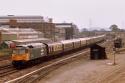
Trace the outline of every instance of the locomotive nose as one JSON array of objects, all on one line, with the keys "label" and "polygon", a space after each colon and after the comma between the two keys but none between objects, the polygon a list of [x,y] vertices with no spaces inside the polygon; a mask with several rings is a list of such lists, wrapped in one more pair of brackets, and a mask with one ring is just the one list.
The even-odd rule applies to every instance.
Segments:
[{"label": "locomotive nose", "polygon": [[18,61],[22,60],[27,61],[29,60],[28,55],[28,54],[15,55],[13,53],[12,58],[13,61]]}]

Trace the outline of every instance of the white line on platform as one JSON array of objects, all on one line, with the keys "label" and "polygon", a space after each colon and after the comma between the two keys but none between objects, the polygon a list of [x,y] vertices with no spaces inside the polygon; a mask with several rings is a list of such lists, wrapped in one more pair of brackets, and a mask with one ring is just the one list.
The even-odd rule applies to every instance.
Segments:
[{"label": "white line on platform", "polygon": [[60,60],[49,65],[42,67],[39,69],[29,73],[22,76],[9,81],[5,82],[6,83],[12,83],[23,78],[28,76],[39,71],[52,66],[57,64],[61,62],[69,59],[77,56],[84,53],[89,52],[87,51],[80,53],[73,56],[69,57],[65,59]]}]

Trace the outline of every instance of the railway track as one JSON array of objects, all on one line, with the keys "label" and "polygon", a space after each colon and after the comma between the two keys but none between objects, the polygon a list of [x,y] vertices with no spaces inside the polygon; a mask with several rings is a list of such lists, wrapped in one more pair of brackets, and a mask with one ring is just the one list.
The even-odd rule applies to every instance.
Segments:
[{"label": "railway track", "polygon": [[11,64],[7,64],[9,65],[4,65],[0,66],[0,71],[4,69],[8,68],[12,66]]},{"label": "railway track", "polygon": [[0,77],[3,77],[13,73],[19,71],[12,67],[14,66],[11,65],[4,65],[6,66],[1,66],[0,69]]},{"label": "railway track", "polygon": [[0,61],[9,60],[10,58],[10,56],[1,56],[0,59]]}]

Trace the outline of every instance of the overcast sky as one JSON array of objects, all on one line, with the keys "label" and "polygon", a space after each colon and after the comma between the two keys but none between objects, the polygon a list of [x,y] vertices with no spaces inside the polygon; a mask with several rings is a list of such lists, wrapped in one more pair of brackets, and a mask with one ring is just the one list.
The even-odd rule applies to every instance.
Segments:
[{"label": "overcast sky", "polygon": [[125,28],[125,0],[0,0],[0,15],[41,15],[41,16],[53,18],[55,22],[72,22],[78,25],[79,28],[89,28],[89,26],[94,27],[98,27],[107,28],[111,25],[113,24],[117,24],[120,28]]}]

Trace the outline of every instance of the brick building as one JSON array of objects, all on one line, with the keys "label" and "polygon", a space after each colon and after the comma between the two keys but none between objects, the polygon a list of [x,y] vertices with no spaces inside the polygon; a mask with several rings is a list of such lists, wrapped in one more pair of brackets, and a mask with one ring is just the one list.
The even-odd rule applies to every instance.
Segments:
[{"label": "brick building", "polygon": [[79,33],[79,31],[76,25],[72,23],[56,23],[55,26],[58,30],[59,28],[59,30],[56,36],[60,36],[58,37],[63,39],[60,40],[65,40],[70,39],[77,38],[77,36]]},{"label": "brick building", "polygon": [[47,18],[45,19],[41,16],[19,16],[10,15],[6,16],[0,16],[0,26],[10,25],[9,26],[9,27],[14,28],[18,27],[21,28],[32,28],[38,31],[41,31],[44,35],[45,38],[48,38],[54,41],[55,39],[55,24],[53,23],[51,18]]}]

